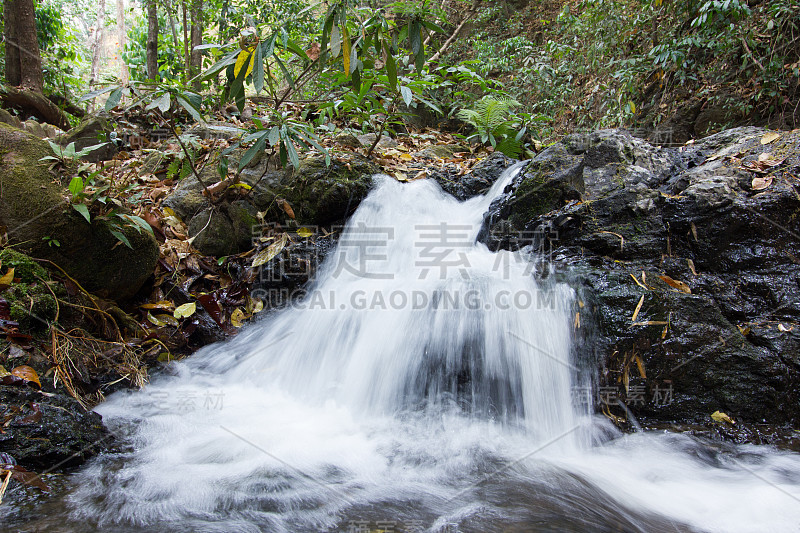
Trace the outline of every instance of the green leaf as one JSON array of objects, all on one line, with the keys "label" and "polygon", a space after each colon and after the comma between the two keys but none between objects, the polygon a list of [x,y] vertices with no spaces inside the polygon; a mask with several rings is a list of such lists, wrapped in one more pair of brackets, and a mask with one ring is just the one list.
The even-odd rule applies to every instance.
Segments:
[{"label": "green leaf", "polygon": [[111,86],[104,88],[93,91],[82,96],[77,102],[82,102],[96,97],[114,90],[117,86]]},{"label": "green leaf", "polygon": [[133,249],[132,245],[124,234],[117,230],[110,230],[110,233],[114,236],[121,242],[128,247],[128,248]]},{"label": "green leaf", "polygon": [[408,33],[412,51],[415,56],[419,54],[422,49],[423,44],[421,38],[421,28],[420,24],[418,20],[412,20],[409,24],[409,28]]},{"label": "green leaf", "polygon": [[239,171],[245,168],[248,163],[254,158],[257,153],[264,149],[266,142],[267,138],[267,134],[263,131],[256,143],[251,146],[243,155],[239,163]]},{"label": "green leaf", "polygon": [[264,84],[264,62],[262,54],[262,47],[257,45],[255,52],[255,62],[253,72],[253,82],[256,93],[259,94],[263,90]]},{"label": "green leaf", "polygon": [[341,50],[342,44],[342,37],[341,32],[338,26],[333,26],[330,36],[331,42],[331,53],[333,58],[337,58]]},{"label": "green leaf", "polygon": [[72,204],[72,207],[85,218],[87,222],[91,223],[91,217],[87,206],[84,204],[78,203],[80,204]]},{"label": "green leaf", "polygon": [[283,61],[277,56],[275,56],[276,61],[290,87],[294,90],[295,86],[294,79],[291,74],[286,67]]},{"label": "green leaf", "polygon": [[439,33],[445,33],[444,29],[438,25],[432,22],[428,21],[422,21],[423,26],[430,30],[431,31]]},{"label": "green leaf", "polygon": [[68,188],[69,192],[74,196],[79,195],[83,191],[85,186],[83,179],[79,176],[74,176],[70,182]]},{"label": "green leaf", "polygon": [[121,99],[123,90],[122,88],[118,88],[113,90],[106,101],[105,106],[105,110],[109,111],[116,107],[119,103]]},{"label": "green leaf", "polygon": [[186,98],[180,95],[176,95],[176,100],[197,122],[201,124],[205,122],[199,110]]},{"label": "green leaf", "polygon": [[395,90],[397,89],[397,68],[396,61],[393,55],[387,52],[387,60],[386,65],[388,77],[392,89]]},{"label": "green leaf", "polygon": [[400,89],[401,94],[406,106],[410,106],[413,100],[413,93],[409,87],[405,86],[401,86]]},{"label": "green leaf", "polygon": [[228,66],[235,63],[239,53],[238,49],[229,53],[203,73],[201,75],[203,81],[211,79]]},{"label": "green leaf", "polygon": [[145,108],[145,110],[151,110],[157,108],[163,113],[168,112],[170,105],[170,95],[168,92],[164,92],[161,96],[154,100],[149,104]]}]

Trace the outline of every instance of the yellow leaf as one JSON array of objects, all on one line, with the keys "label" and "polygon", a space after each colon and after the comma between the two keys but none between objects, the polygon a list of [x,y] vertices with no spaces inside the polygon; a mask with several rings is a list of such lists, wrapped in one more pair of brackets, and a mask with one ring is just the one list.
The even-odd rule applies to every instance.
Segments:
[{"label": "yellow leaf", "polygon": [[642,295],[636,307],[631,319],[632,322],[635,322],[638,315],[640,311],[644,301],[644,295]]},{"label": "yellow leaf", "polygon": [[630,275],[637,285],[641,287],[646,290],[648,290],[648,288],[641,282],[631,273]]},{"label": "yellow leaf", "polygon": [[284,232],[280,239],[258,253],[253,260],[252,267],[255,268],[260,266],[270,261],[282,251],[286,244],[289,236]]},{"label": "yellow leaf", "polygon": [[665,326],[662,332],[661,338],[662,340],[666,338],[667,332],[668,334],[669,325],[665,325]]},{"label": "yellow leaf", "polygon": [[9,373],[1,364],[0,366],[0,378],[10,375],[10,371]]},{"label": "yellow leaf", "polygon": [[148,321],[159,327],[163,327],[168,325],[178,327],[179,325],[178,321],[172,315],[166,314],[162,314],[154,315],[148,312],[147,317]]},{"label": "yellow leaf", "polygon": [[401,153],[398,157],[398,159],[405,161],[411,161],[413,160],[413,156],[407,153]]},{"label": "yellow leaf", "polygon": [[631,327],[636,326],[647,326],[660,325],[658,326],[664,325],[668,325],[669,323],[665,321],[644,321],[640,322],[636,322],[631,325]]},{"label": "yellow leaf", "polygon": [[188,317],[194,314],[196,310],[196,305],[193,301],[180,306],[176,308],[173,314],[174,318],[179,319]]},{"label": "yellow leaf", "polygon": [[259,299],[255,299],[252,306],[252,313],[255,314],[261,312],[264,308],[264,303],[263,301]]},{"label": "yellow leaf", "polygon": [[788,327],[781,323],[779,323],[778,326],[778,330],[782,332],[788,332],[793,330],[793,325],[792,327]]},{"label": "yellow leaf", "polygon": [[396,180],[402,182],[406,182],[408,181],[408,177],[405,173],[397,171],[398,172],[394,172],[394,176]]},{"label": "yellow leaf", "polygon": [[691,290],[687,284],[681,281],[675,280],[668,276],[664,275],[660,275],[659,278],[667,284],[672,287],[684,293],[691,294]]},{"label": "yellow leaf", "polygon": [[236,308],[231,315],[230,321],[233,326],[237,328],[241,328],[245,319],[245,314],[242,309]]},{"label": "yellow leaf", "polygon": [[693,275],[696,276],[698,275],[694,264],[692,260],[691,259],[687,259],[687,264]]},{"label": "yellow leaf", "polygon": [[642,360],[639,355],[635,355],[635,361],[637,365],[637,367],[639,371],[640,376],[642,379],[646,379],[646,375],[643,361]]},{"label": "yellow leaf", "polygon": [[576,330],[580,328],[580,312],[576,312],[574,322],[574,329],[576,329]]},{"label": "yellow leaf", "polygon": [[244,66],[246,61],[248,64],[247,69],[245,75],[246,78],[252,71],[254,64],[255,55],[253,52],[255,47],[250,47],[246,50],[242,50],[239,54],[236,62],[234,68],[234,76],[238,77],[241,70]]},{"label": "yellow leaf", "polygon": [[305,227],[300,227],[296,232],[297,235],[302,238],[308,238],[312,236],[313,232],[309,229]]},{"label": "yellow leaf", "polygon": [[14,268],[10,268],[6,274],[0,278],[0,290],[4,289],[10,286],[13,282],[15,270]]},{"label": "yellow leaf", "polygon": [[732,424],[736,424],[735,423],[728,415],[724,413],[719,411],[715,411],[711,416],[712,419],[717,422],[724,422]]},{"label": "yellow leaf", "polygon": [[764,134],[764,135],[761,139],[761,144],[764,145],[769,144],[780,138],[782,136],[778,133],[776,132],[768,132]]},{"label": "yellow leaf", "polygon": [[347,28],[346,23],[342,26],[342,45],[343,51],[344,71],[347,76],[351,73],[350,55],[351,53],[351,45]]},{"label": "yellow leaf", "polygon": [[139,306],[142,309],[162,309],[169,310],[175,307],[173,301],[159,301],[154,303],[143,304]]}]

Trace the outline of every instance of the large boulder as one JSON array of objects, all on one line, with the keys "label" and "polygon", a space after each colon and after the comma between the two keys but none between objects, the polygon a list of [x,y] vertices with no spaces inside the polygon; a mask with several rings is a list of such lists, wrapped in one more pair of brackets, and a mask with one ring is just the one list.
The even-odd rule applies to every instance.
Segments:
[{"label": "large boulder", "polygon": [[[204,194],[204,187],[195,176],[187,176],[162,204],[170,208],[188,225],[190,236],[195,237],[194,246],[205,255],[222,256],[245,251],[252,247],[253,228],[262,222],[284,224],[291,219],[287,207],[291,209],[295,222],[302,225],[325,226],[343,223],[367,195],[372,185],[372,177],[379,172],[379,168],[364,158],[354,154],[326,163],[322,156],[310,156],[301,160],[298,168],[277,169],[266,159],[256,158],[240,175],[240,180],[253,189],[245,193],[233,194],[212,206]],[[220,180],[210,165],[200,174],[206,185],[213,185]],[[229,165],[235,166],[240,151],[232,154]]]},{"label": "large boulder", "polygon": [[85,148],[102,144],[102,146],[88,153],[83,159],[90,162],[110,160],[117,154],[118,148],[112,141],[112,134],[115,130],[115,126],[109,115],[105,113],[101,113],[86,118],[77,126],[60,137],[58,141],[61,145],[66,146],[71,143],[75,143],[76,152]]},{"label": "large boulder", "polygon": [[578,328],[580,358],[598,363],[596,407],[626,417],[616,400],[621,401],[638,418],[660,422],[704,422],[717,409],[745,422],[800,423],[800,260],[800,203],[794,171],[800,164],[800,133],[783,133],[774,140],[761,128],[741,128],[723,132],[678,149],[661,149],[615,129],[584,136],[569,136],[539,155],[487,212],[480,238],[493,248],[525,249],[548,254],[557,278],[570,281],[578,290],[583,327]]},{"label": "large boulder", "polygon": [[39,159],[53,154],[47,143],[21,130],[0,124],[0,178],[2,185],[0,192],[0,225],[4,226],[11,244],[28,255],[56,263],[86,288],[103,296],[119,300],[133,296],[152,273],[158,258],[158,245],[152,235],[129,226],[123,226],[121,230],[131,243],[132,248],[122,245],[112,233],[109,221],[95,219],[91,224],[73,209],[65,197],[64,187]]}]

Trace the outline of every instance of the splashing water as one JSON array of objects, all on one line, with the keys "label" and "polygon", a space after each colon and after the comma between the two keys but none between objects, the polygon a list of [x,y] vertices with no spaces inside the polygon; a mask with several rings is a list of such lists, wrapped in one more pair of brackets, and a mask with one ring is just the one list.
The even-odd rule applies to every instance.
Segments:
[{"label": "splashing water", "polygon": [[41,523],[54,531],[92,528],[120,531],[792,531],[800,525],[800,456],[763,447],[712,445],[683,435],[646,433],[623,436],[604,423],[572,407],[571,388],[579,383],[571,349],[573,291],[564,284],[539,285],[519,255],[490,251],[475,241],[484,211],[518,171],[512,167],[485,196],[458,203],[429,179],[404,185],[383,177],[352,218],[304,300],[244,331],[232,341],[205,348],[138,394],[116,394],[97,409],[110,427],[126,435],[124,451],[95,459],[76,476],[64,510]]}]

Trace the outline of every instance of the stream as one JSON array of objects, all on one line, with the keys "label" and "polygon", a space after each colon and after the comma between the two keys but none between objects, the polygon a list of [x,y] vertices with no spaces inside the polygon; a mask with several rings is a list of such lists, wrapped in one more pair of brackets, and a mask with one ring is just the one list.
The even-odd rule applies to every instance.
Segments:
[{"label": "stream", "polygon": [[206,347],[139,392],[117,392],[96,409],[119,438],[114,450],[98,456],[74,474],[60,478],[53,496],[41,498],[34,508],[12,499],[7,525],[15,531],[202,532],[306,532],[673,531],[775,532],[800,531],[800,454],[754,445],[738,446],[664,432],[619,433],[604,417],[589,413],[592,370],[575,358],[571,344],[578,297],[567,284],[537,280],[531,270],[538,259],[503,251],[494,253],[475,241],[486,209],[519,169],[512,166],[486,195],[460,202],[445,193],[430,179],[403,184],[384,176],[354,214],[303,299],[247,328],[231,341]]}]

